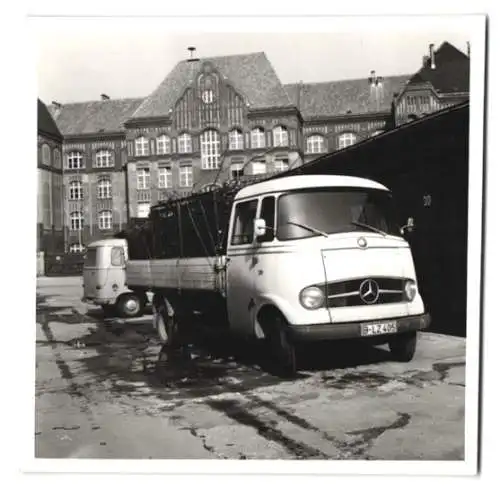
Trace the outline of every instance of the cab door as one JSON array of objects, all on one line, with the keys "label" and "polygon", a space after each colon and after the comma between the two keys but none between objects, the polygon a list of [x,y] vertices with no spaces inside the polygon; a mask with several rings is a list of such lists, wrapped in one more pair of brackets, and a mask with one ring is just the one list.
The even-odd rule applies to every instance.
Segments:
[{"label": "cab door", "polygon": [[83,275],[84,297],[89,300],[101,299],[103,296],[103,287],[107,282],[108,266],[106,262],[107,256],[105,246],[89,246],[86,252],[83,270]]},{"label": "cab door", "polygon": [[257,262],[256,252],[259,245],[254,241],[254,221],[257,213],[258,199],[250,199],[236,204],[233,215],[227,252],[228,259],[227,270],[227,308],[230,327],[240,333],[251,333],[253,329],[254,285],[254,273]]}]

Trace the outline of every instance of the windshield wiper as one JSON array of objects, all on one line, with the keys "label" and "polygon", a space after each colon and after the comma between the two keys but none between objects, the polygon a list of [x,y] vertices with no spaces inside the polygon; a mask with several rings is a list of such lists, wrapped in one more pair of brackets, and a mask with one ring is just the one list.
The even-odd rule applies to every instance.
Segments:
[{"label": "windshield wiper", "polygon": [[362,228],[364,228],[380,234],[385,237],[387,234],[381,230],[368,224],[355,221],[351,221],[350,223],[354,225],[356,225]]},{"label": "windshield wiper", "polygon": [[303,228],[314,233],[321,235],[328,238],[328,234],[323,231],[322,231],[311,226],[296,222],[292,221],[288,221],[285,223],[295,225]]}]

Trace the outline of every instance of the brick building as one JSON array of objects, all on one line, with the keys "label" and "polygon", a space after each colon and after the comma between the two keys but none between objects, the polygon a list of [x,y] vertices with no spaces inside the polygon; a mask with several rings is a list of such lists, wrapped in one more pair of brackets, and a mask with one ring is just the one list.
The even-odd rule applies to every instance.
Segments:
[{"label": "brick building", "polygon": [[63,136],[66,243],[69,251],[77,251],[91,240],[111,234],[121,229],[129,218],[147,216],[151,205],[170,196],[183,195],[242,175],[279,172],[313,159],[324,153],[341,149],[412,119],[468,98],[469,57],[447,42],[434,52],[433,45],[420,70],[414,74],[381,77],[372,70],[365,79],[312,83],[282,84],[265,54],[258,53],[197,59],[192,57],[179,62],[153,92],[143,99],[113,100],[102,94],[100,101],[66,104],[52,103],[50,110]]},{"label": "brick building", "polygon": [[64,248],[63,221],[63,181],[62,158],[62,146],[63,138],[56,124],[44,103],[39,98],[37,102],[38,138],[37,146],[38,154],[37,161],[38,183],[37,216],[37,253],[63,252]]}]

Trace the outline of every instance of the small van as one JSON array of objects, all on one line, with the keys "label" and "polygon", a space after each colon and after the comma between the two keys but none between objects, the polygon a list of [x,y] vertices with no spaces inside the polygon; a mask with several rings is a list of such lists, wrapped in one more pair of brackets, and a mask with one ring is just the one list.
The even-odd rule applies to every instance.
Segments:
[{"label": "small van", "polygon": [[125,239],[112,238],[93,242],[88,246],[85,257],[83,272],[84,301],[90,303],[101,306],[106,316],[115,315],[126,318],[141,316],[148,301],[145,293],[132,291],[126,285],[125,267],[128,256],[127,243]]}]

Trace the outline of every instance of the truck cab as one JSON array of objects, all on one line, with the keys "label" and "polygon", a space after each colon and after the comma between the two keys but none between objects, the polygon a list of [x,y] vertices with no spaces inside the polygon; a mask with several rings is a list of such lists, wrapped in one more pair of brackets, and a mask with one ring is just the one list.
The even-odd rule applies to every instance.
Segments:
[{"label": "truck cab", "polygon": [[127,287],[126,282],[125,266],[128,258],[127,240],[114,238],[96,241],[89,244],[86,251],[83,270],[83,287],[84,293],[83,300],[88,303],[101,306],[106,316],[116,314],[121,317],[136,317],[142,315],[147,299],[144,294],[133,291]]}]

